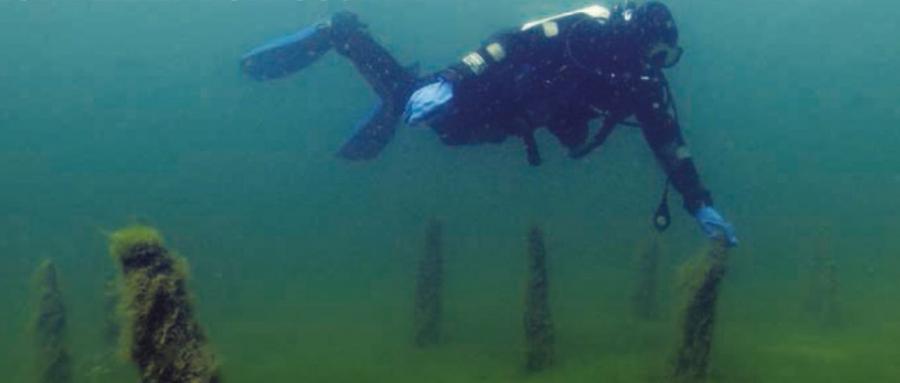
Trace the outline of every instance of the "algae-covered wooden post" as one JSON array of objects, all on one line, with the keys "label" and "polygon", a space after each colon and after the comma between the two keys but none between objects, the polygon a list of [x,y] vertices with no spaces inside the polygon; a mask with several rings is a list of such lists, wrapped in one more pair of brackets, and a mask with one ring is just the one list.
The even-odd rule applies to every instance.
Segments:
[{"label": "algae-covered wooden post", "polygon": [[432,220],[427,227],[426,232],[424,252],[418,266],[414,306],[414,341],[417,346],[424,347],[435,345],[441,340],[441,329],[443,277],[443,262],[442,223],[437,220]]},{"label": "algae-covered wooden post", "polygon": [[128,354],[140,371],[141,381],[147,383],[211,383],[220,381],[217,366],[210,350],[203,330],[194,317],[194,309],[186,286],[187,270],[186,260],[171,253],[165,248],[161,235],[153,228],[142,226],[134,226],[113,233],[110,238],[110,254],[118,264],[122,274],[120,298],[126,318],[122,331]]},{"label": "algae-covered wooden post", "polygon": [[637,272],[635,289],[632,296],[632,303],[634,312],[637,317],[643,319],[655,319],[658,315],[659,307],[658,298],[659,264],[661,256],[660,241],[660,233],[653,233],[649,241],[639,249],[637,260]]},{"label": "algae-covered wooden post", "polygon": [[526,369],[531,372],[541,371],[551,366],[554,360],[554,330],[549,303],[548,288],[547,256],[544,242],[543,233],[540,228],[534,226],[529,233],[527,258],[528,268],[528,276],[525,294],[525,312],[524,319],[526,350]]},{"label": "algae-covered wooden post", "polygon": [[707,254],[701,258],[687,274],[686,285],[688,293],[680,326],[680,344],[677,350],[674,369],[674,376],[677,381],[700,381],[706,378],[708,372],[716,315],[716,309],[722,280],[725,274],[729,248],[725,240],[715,240]]},{"label": "algae-covered wooden post", "polygon": [[35,314],[32,320],[31,327],[35,340],[38,381],[44,383],[66,383],[72,381],[72,373],[71,358],[66,343],[66,329],[67,323],[66,310],[59,284],[57,268],[52,261],[44,261],[38,268],[34,276],[34,288],[36,292],[36,299]]}]

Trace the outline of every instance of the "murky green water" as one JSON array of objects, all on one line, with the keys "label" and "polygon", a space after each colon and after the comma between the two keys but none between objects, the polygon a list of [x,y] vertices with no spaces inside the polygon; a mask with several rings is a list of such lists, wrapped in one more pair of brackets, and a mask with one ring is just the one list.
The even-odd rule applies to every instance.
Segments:
[{"label": "murky green water", "polygon": [[[236,58],[256,44],[346,7],[359,12],[379,38],[404,62],[418,61],[427,72],[448,65],[495,30],[583,4],[575,1],[429,2],[411,1],[0,1],[0,176],[0,305],[0,377],[9,382],[33,382],[33,352],[28,332],[30,275],[43,258],[57,261],[69,310],[69,338],[78,383],[137,381],[131,366],[115,357],[115,345],[103,338],[104,284],[116,271],[106,252],[106,232],[139,221],[158,226],[173,248],[189,259],[198,309],[228,382],[285,381],[340,382],[665,382],[676,343],[678,268],[705,245],[691,217],[679,210],[662,243],[659,317],[640,321],[631,313],[638,252],[651,238],[648,222],[664,180],[637,130],[624,128],[588,160],[572,161],[547,133],[539,134],[545,165],[529,168],[518,143],[470,148],[446,148],[427,130],[403,127],[382,157],[363,164],[336,160],[334,152],[376,99],[348,62],[332,54],[301,74],[272,84],[257,84],[239,75]],[[716,2],[669,1],[681,27],[686,56],[670,73],[686,133],[703,177],[724,214],[737,226],[743,245],[732,253],[721,297],[712,358],[712,380],[719,382],[888,382],[900,379],[900,282],[900,242],[896,238],[900,182],[898,82],[900,6],[891,2],[811,1]],[[522,315],[527,229],[539,223],[547,234],[552,306],[557,334],[557,364],[535,376],[524,373]],[[445,224],[446,289],[443,345],[425,352],[411,347],[412,302],[416,265],[423,248],[426,222],[439,216]],[[809,310],[823,256],[833,260],[835,314],[825,319]]]}]

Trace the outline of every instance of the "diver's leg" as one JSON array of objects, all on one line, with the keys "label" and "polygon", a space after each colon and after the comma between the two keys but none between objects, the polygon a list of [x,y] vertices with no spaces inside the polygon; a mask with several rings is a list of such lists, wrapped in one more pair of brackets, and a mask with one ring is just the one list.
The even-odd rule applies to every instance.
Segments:
[{"label": "diver's leg", "polygon": [[350,60],[359,72],[383,101],[388,108],[403,108],[416,82],[415,74],[399,64],[395,58],[368,33],[366,26],[359,21],[357,16],[350,12],[339,12],[333,16],[331,23],[332,42],[337,52]]},{"label": "diver's leg", "polygon": [[338,53],[349,59],[379,97],[381,101],[372,113],[358,125],[355,133],[339,150],[338,155],[343,158],[353,160],[363,160],[370,159],[378,155],[393,137],[406,103],[417,81],[414,73],[401,66],[391,54],[371,37],[364,24],[360,23],[356,15],[349,12],[339,12],[333,16],[331,23],[332,44]]},{"label": "diver's leg", "polygon": [[417,81],[415,74],[400,65],[392,55],[372,38],[355,14],[348,12],[335,13],[329,22],[319,22],[296,33],[276,39],[251,51],[241,58],[242,69],[251,77],[261,81],[285,77],[308,66],[332,48],[344,57],[348,58],[381,99],[379,104],[368,117],[359,123],[355,133],[343,146],[337,154],[341,157],[352,160],[364,160],[373,158],[378,155],[392,138],[406,103]]}]

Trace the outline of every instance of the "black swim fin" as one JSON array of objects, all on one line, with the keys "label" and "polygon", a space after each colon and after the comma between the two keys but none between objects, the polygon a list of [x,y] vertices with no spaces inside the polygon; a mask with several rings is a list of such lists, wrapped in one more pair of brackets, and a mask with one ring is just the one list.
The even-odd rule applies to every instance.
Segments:
[{"label": "black swim fin", "polygon": [[376,157],[392,139],[394,135],[402,113],[401,111],[394,108],[383,102],[380,102],[367,117],[358,124],[353,135],[341,148],[338,153],[339,157],[349,160],[368,160]]},{"label": "black swim fin", "polygon": [[241,70],[254,80],[263,81],[285,77],[308,66],[330,50],[333,46],[330,25],[326,22],[319,22],[287,36],[282,36],[252,50],[243,56],[240,60]]}]

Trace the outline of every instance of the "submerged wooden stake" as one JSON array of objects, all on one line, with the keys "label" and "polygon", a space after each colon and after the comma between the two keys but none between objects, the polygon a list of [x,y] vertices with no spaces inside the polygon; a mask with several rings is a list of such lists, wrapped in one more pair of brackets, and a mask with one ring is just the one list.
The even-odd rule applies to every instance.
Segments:
[{"label": "submerged wooden stake", "polygon": [[528,278],[525,295],[525,314],[524,318],[526,349],[526,369],[531,372],[541,371],[551,366],[554,360],[554,330],[549,303],[548,288],[547,256],[542,232],[540,228],[535,227],[530,230],[528,238]]},{"label": "submerged wooden stake", "polygon": [[135,226],[115,232],[110,239],[110,254],[119,265],[123,277],[121,297],[128,322],[122,328],[130,358],[139,367],[142,383],[214,383],[220,381],[216,363],[208,348],[206,336],[194,317],[194,309],[186,287],[187,265],[183,259],[172,254],[164,247],[162,238],[154,228]]},{"label": "submerged wooden stake", "polygon": [[435,345],[440,341],[441,331],[443,270],[442,225],[439,220],[432,220],[429,224],[426,231],[426,239],[424,252],[418,266],[418,270],[414,306],[414,341],[417,346],[424,347]]},{"label": "submerged wooden stake", "polygon": [[658,298],[659,264],[661,255],[660,242],[660,235],[654,232],[649,242],[645,247],[641,249],[638,255],[637,264],[636,286],[632,298],[632,302],[635,315],[639,318],[644,319],[655,319],[658,315],[659,307]]},{"label": "submerged wooden stake", "polygon": [[58,274],[54,263],[50,261],[44,261],[37,270],[34,277],[35,288],[37,295],[36,311],[32,324],[37,350],[36,360],[39,377],[39,381],[43,383],[67,383],[72,381],[72,373],[71,358],[66,345],[66,328],[67,324],[66,311],[58,280]]},{"label": "submerged wooden stake", "polygon": [[687,278],[688,298],[684,311],[681,326],[681,344],[677,350],[675,363],[674,376],[680,381],[696,381],[705,379],[708,373],[710,352],[712,346],[717,304],[719,296],[721,282],[725,274],[729,248],[724,240],[718,240],[713,242],[709,251]]}]

